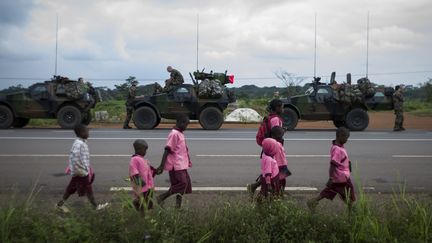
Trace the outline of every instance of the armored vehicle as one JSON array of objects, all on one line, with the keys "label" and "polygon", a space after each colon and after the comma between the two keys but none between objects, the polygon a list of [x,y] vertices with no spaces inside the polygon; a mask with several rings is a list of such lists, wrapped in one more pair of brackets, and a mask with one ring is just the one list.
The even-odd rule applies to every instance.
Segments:
[{"label": "armored vehicle", "polygon": [[0,129],[6,129],[12,127],[17,128],[21,128],[27,125],[32,118],[57,119],[59,125],[63,128],[70,129],[80,123],[89,124],[91,120],[91,116],[90,109],[94,107],[97,101],[99,101],[99,97],[93,87],[86,87],[83,82],[74,81],[64,77],[55,76],[52,80],[34,84],[27,89],[23,91],[8,93],[0,95]]},{"label": "armored vehicle", "polygon": [[206,73],[202,70],[190,74],[193,84],[183,84],[175,86],[167,92],[161,93],[156,93],[152,95],[134,99],[133,105],[134,108],[133,119],[135,126],[139,129],[152,129],[158,125],[162,118],[169,119],[175,119],[178,114],[185,114],[192,120],[198,120],[202,127],[207,130],[216,130],[220,128],[224,121],[224,117],[223,112],[227,107],[229,103],[235,102],[236,99],[233,92],[227,89],[226,84],[234,82],[234,77],[226,73]]},{"label": "armored vehicle", "polygon": [[304,95],[293,96],[283,100],[284,104],[284,111],[282,116],[284,121],[284,126],[287,130],[291,130],[295,129],[299,119],[306,120],[332,120],[336,127],[344,126],[353,131],[361,131],[367,128],[369,123],[368,111],[373,110],[377,111],[382,110],[393,110],[392,96],[394,92],[394,88],[375,89],[367,78],[358,79],[357,85],[351,85],[351,75],[347,74],[347,82],[339,85],[335,80],[335,73],[332,73],[330,84],[326,84],[319,82],[321,78],[315,78],[306,91]]}]

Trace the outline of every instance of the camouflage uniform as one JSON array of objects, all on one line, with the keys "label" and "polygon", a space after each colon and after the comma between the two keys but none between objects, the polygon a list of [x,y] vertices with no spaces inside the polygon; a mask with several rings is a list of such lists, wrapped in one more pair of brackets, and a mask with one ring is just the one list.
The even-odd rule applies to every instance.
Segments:
[{"label": "camouflage uniform", "polygon": [[396,131],[405,130],[403,127],[403,123],[404,119],[403,114],[403,104],[404,100],[403,95],[400,89],[393,94],[394,113],[396,114],[395,121],[394,130]]},{"label": "camouflage uniform", "polygon": [[155,83],[154,93],[157,93],[168,92],[174,87],[178,85],[180,85],[184,83],[184,80],[182,75],[178,70],[174,69],[172,69],[170,73],[170,79],[165,80],[165,87],[162,88],[158,83]]},{"label": "camouflage uniform", "polygon": [[129,125],[129,123],[132,117],[133,111],[133,107],[132,105],[134,100],[136,96],[136,84],[132,84],[132,85],[129,89],[128,96],[125,104],[126,106],[126,110],[127,114],[126,117],[124,124],[124,128],[130,128]]}]

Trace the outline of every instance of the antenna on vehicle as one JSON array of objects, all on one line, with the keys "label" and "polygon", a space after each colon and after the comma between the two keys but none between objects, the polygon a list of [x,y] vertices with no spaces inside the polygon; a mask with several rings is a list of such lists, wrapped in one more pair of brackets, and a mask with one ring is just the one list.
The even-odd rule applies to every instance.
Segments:
[{"label": "antenna on vehicle", "polygon": [[58,47],[58,12],[56,15],[56,38],[55,53],[55,76],[57,76],[57,63]]},{"label": "antenna on vehicle", "polygon": [[314,42],[314,80],[316,77],[316,60],[317,54],[316,56],[317,52],[317,14],[315,11],[315,32],[314,39],[315,37]]},{"label": "antenna on vehicle", "polygon": [[199,14],[197,14],[197,28],[196,45],[196,70],[200,70],[198,69],[199,67]]},{"label": "antenna on vehicle", "polygon": [[367,21],[367,41],[366,45],[367,43],[366,50],[366,78],[368,78],[368,66],[369,50],[369,23],[370,13],[368,10]]}]

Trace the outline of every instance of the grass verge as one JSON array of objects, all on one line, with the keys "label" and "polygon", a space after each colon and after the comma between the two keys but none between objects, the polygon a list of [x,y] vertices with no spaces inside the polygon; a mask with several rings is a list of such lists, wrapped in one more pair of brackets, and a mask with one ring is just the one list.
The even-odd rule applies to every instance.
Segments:
[{"label": "grass verge", "polygon": [[363,191],[358,191],[358,199],[352,212],[348,213],[347,209],[331,210],[318,209],[318,213],[311,213],[301,204],[293,200],[279,200],[258,205],[243,201],[223,200],[217,203],[207,203],[195,208],[186,207],[181,210],[176,210],[171,207],[164,208],[157,206],[143,217],[134,210],[128,193],[118,193],[111,207],[103,211],[94,211],[87,207],[72,208],[72,214],[62,214],[54,210],[41,210],[34,202],[34,194],[30,195],[25,202],[12,199],[0,209],[0,242],[137,242],[145,240],[149,242],[432,242],[432,224],[431,201],[419,200],[406,194],[402,186],[399,193],[394,193],[391,200],[376,205]]}]

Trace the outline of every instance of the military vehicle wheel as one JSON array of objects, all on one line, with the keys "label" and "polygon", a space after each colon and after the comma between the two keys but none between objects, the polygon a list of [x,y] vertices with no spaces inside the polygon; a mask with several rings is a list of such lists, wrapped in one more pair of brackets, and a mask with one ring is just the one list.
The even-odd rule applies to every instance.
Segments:
[{"label": "military vehicle wheel", "polygon": [[89,125],[92,119],[91,112],[86,112],[88,113],[85,113],[83,118],[82,120],[82,124]]},{"label": "military vehicle wheel", "polygon": [[333,120],[333,122],[336,128],[337,126],[337,128],[345,126],[345,121],[339,120]]},{"label": "military vehicle wheel", "polygon": [[155,112],[152,108],[145,106],[136,109],[133,115],[133,119],[135,126],[139,129],[153,129],[157,124],[158,117],[157,116]]},{"label": "military vehicle wheel", "polygon": [[206,108],[200,112],[199,118],[199,122],[203,129],[208,130],[215,130],[219,129],[222,125],[224,120],[223,115],[223,114],[218,108],[214,107],[208,107]]},{"label": "military vehicle wheel", "polygon": [[1,105],[0,106],[0,129],[5,129],[10,128],[14,120],[14,117],[12,112],[7,106]]},{"label": "military vehicle wheel", "polygon": [[294,130],[297,125],[298,121],[298,116],[296,112],[293,109],[289,108],[285,108],[282,114],[283,122],[283,127],[287,130]]},{"label": "military vehicle wheel", "polygon": [[15,118],[12,124],[12,127],[17,128],[22,128],[24,127],[29,123],[30,119],[28,118]]},{"label": "military vehicle wheel", "polygon": [[67,129],[71,129],[75,127],[77,125],[82,122],[82,118],[81,111],[77,108],[74,106],[69,105],[61,108],[57,114],[57,117],[58,123],[61,127],[62,128]]},{"label": "military vehicle wheel", "polygon": [[364,130],[368,127],[369,121],[369,117],[367,113],[364,109],[358,108],[352,109],[354,110],[349,111],[346,117],[346,127],[351,130],[354,131],[360,131]]}]

